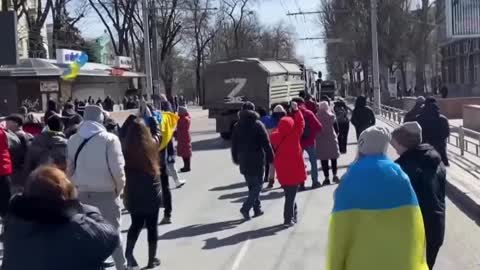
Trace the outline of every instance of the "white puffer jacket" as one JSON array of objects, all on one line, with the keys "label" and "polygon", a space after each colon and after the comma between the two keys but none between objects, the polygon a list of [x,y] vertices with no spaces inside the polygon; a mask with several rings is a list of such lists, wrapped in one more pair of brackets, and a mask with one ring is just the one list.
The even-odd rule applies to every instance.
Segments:
[{"label": "white puffer jacket", "polygon": [[[94,121],[86,121],[81,124],[78,133],[72,136],[68,142],[68,173],[72,181],[76,186],[79,192],[114,192],[119,196],[125,184],[125,174],[124,169],[125,163],[120,141],[116,135],[107,132],[104,126]],[[79,153],[76,166],[74,164],[75,156],[78,149],[84,140],[92,137],[84,146]]]}]

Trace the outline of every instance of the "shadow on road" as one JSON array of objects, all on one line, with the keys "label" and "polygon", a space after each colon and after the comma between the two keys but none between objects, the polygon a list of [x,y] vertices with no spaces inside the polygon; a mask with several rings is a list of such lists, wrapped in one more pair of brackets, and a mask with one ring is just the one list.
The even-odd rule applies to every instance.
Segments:
[{"label": "shadow on road", "polygon": [[224,191],[228,190],[241,188],[246,187],[246,182],[242,181],[244,182],[234,183],[229,185],[217,187],[211,189],[208,191]]},{"label": "shadow on road", "polygon": [[[279,199],[284,197],[284,192],[268,192],[270,193],[260,195],[260,200],[263,201],[270,200],[274,200]],[[246,197],[239,198],[235,200],[232,201],[232,203],[243,203],[246,199],[248,197],[244,196]]]},{"label": "shadow on road", "polygon": [[173,239],[192,237],[213,233],[221,231],[228,230],[234,228],[238,225],[242,224],[245,221],[242,219],[240,220],[235,220],[225,221],[207,224],[200,224],[192,225],[178,229],[170,231],[158,237],[159,240],[175,240]]},{"label": "shadow on road", "polygon": [[206,151],[213,150],[226,149],[230,147],[230,143],[226,141],[219,137],[217,138],[212,138],[203,140],[195,141],[192,144],[192,150],[195,151]]},{"label": "shadow on road", "polygon": [[235,245],[241,243],[250,239],[256,239],[273,236],[285,228],[281,225],[276,225],[274,226],[268,227],[250,231],[242,232],[222,239],[214,238],[210,238],[205,240],[205,246],[201,249],[207,250],[220,248],[226,246],[230,246]]},{"label": "shadow on road", "polygon": [[224,194],[218,197],[218,200],[225,200],[232,199],[236,199],[248,196],[248,191],[239,191],[241,192],[236,192],[228,194]]}]

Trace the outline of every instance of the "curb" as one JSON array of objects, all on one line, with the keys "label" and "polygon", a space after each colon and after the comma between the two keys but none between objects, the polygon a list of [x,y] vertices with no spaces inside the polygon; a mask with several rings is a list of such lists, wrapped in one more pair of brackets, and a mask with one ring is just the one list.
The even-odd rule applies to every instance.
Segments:
[{"label": "curb", "polygon": [[451,177],[453,173],[447,173],[446,190],[446,194],[449,199],[465,214],[470,218],[476,222],[480,224],[480,202],[479,198],[475,198],[474,194],[462,185],[460,181],[457,181],[455,176]]}]

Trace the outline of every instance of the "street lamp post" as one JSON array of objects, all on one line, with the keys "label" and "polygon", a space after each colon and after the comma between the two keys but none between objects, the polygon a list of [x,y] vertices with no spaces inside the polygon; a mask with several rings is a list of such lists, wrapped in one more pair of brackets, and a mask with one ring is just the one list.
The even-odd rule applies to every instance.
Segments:
[{"label": "street lamp post", "polygon": [[380,114],[381,104],[380,78],[379,69],[379,61],[378,42],[377,19],[377,0],[371,0],[371,20],[372,42],[372,63],[374,94],[374,109],[377,114]]},{"label": "street lamp post", "polygon": [[152,79],[152,75],[151,52],[150,44],[149,21],[149,9],[148,5],[147,0],[142,0],[143,9],[144,41],[144,57],[146,77],[146,93],[149,95],[153,94]]}]

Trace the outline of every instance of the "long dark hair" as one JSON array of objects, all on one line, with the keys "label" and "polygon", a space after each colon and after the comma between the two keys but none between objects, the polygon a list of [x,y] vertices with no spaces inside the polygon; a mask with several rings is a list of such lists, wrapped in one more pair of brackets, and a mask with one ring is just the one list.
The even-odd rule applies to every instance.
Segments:
[{"label": "long dark hair", "polygon": [[131,124],[138,118],[136,115],[132,114],[127,117],[127,118],[124,122],[119,131],[119,137],[122,142],[122,144],[127,135],[128,130]]},{"label": "long dark hair", "polygon": [[155,176],[159,175],[160,170],[158,145],[154,141],[148,128],[145,124],[142,119],[138,118],[131,122],[130,124],[125,138],[123,142],[123,149],[125,160],[125,168],[130,169],[138,170]]}]

